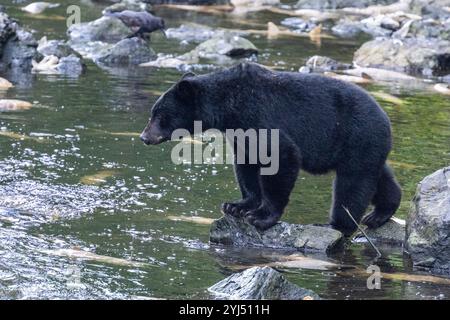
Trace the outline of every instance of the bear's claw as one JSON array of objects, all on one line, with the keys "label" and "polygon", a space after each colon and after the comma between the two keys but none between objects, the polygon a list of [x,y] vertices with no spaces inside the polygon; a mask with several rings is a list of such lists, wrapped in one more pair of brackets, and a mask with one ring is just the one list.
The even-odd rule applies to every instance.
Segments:
[{"label": "bear's claw", "polygon": [[279,214],[273,213],[264,207],[260,207],[260,208],[253,210],[248,211],[245,215],[244,218],[246,222],[256,227],[259,231],[264,231],[268,229],[277,223],[281,215]]},{"label": "bear's claw", "polygon": [[243,204],[239,203],[231,203],[225,202],[227,203],[223,203],[221,209],[224,214],[230,215],[236,217],[243,217],[248,210]]},{"label": "bear's claw", "polygon": [[368,228],[373,229],[380,227],[383,225],[391,218],[392,214],[384,214],[375,210],[365,216],[362,220],[362,223],[366,225]]},{"label": "bear's claw", "polygon": [[256,206],[254,201],[244,199],[239,201],[233,202],[226,202],[222,204],[221,209],[223,213],[229,215],[240,218],[244,216],[248,211],[252,209]]}]

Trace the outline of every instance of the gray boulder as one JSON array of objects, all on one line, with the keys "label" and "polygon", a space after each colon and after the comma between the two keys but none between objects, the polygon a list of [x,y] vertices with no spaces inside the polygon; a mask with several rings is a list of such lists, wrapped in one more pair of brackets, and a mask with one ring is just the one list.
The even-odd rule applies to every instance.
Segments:
[{"label": "gray boulder", "polygon": [[227,56],[232,58],[247,57],[258,53],[258,49],[248,40],[232,33],[227,32],[214,37],[200,44],[194,49],[200,58],[203,58],[213,60],[217,60],[224,56]]},{"label": "gray boulder", "polygon": [[118,19],[107,17],[98,18],[100,19],[85,23],[74,24],[68,29],[67,33],[70,39],[70,43],[84,43],[92,41],[100,41],[110,43],[114,43],[123,39],[132,34],[133,32]]},{"label": "gray boulder", "polygon": [[316,300],[321,298],[317,294],[312,291],[302,288],[290,282],[280,273],[269,267],[253,267],[242,272],[234,274],[217,283],[207,290],[214,295],[214,297],[221,299],[254,300]]},{"label": "gray boulder", "polygon": [[119,66],[138,65],[142,63],[147,62],[156,58],[156,54],[149,46],[147,42],[140,38],[135,37],[131,38],[123,39],[113,46],[102,51],[94,61],[103,65],[108,66]]},{"label": "gray boulder", "polygon": [[223,32],[216,35],[212,38],[201,43],[194,49],[184,54],[175,57],[171,56],[161,56],[154,60],[140,65],[142,66],[151,67],[174,68],[185,70],[191,65],[198,64],[203,59],[216,64],[226,65],[233,64],[236,58],[237,59],[250,57],[258,53],[258,49],[248,40],[232,33],[228,32]]},{"label": "gray boulder", "polygon": [[284,222],[280,222],[267,230],[263,231],[259,231],[253,226],[242,220],[225,215],[211,224],[210,237],[210,242],[218,244],[232,245],[240,247],[261,247],[296,250],[306,252],[331,252],[338,249],[342,244],[344,239],[342,233],[338,231],[324,226],[291,224]]},{"label": "gray boulder", "polygon": [[419,184],[413,202],[413,206],[407,219],[406,234],[406,249],[412,259],[414,266],[424,268],[428,268],[432,270],[450,272],[450,166],[437,171],[423,179]]},{"label": "gray boulder", "polygon": [[179,40],[185,43],[189,43],[194,42],[194,43],[201,42],[205,41],[214,37],[218,37],[222,36],[227,32],[237,36],[246,34],[243,32],[232,32],[224,30],[219,29],[215,29],[205,25],[194,23],[189,22],[181,25],[176,28],[170,28],[166,30],[167,37]]},{"label": "gray boulder", "polygon": [[51,55],[55,56],[59,58],[66,57],[72,54],[74,55],[78,55],[78,53],[69,46],[65,41],[61,40],[47,40],[45,37],[40,40],[38,44],[37,51],[41,54],[45,56],[49,56]]},{"label": "gray boulder", "polygon": [[289,17],[281,21],[281,24],[287,27],[295,29],[296,31],[303,32],[308,32],[310,31],[317,26],[317,24],[311,21],[306,20],[296,17]]},{"label": "gray boulder", "polygon": [[403,40],[393,39],[376,39],[365,43],[354,53],[354,61],[358,66],[390,69],[414,74],[419,73],[427,75],[434,74],[438,75],[450,71],[450,59],[447,58],[450,56],[450,41],[435,39],[428,39],[408,38]]},{"label": "gray boulder", "polygon": [[3,47],[3,51],[1,57],[1,62],[4,67],[23,71],[24,72],[30,72],[32,65],[31,61],[39,56],[36,49],[37,47],[37,42],[31,33],[22,29],[17,29],[12,37],[11,36]]}]

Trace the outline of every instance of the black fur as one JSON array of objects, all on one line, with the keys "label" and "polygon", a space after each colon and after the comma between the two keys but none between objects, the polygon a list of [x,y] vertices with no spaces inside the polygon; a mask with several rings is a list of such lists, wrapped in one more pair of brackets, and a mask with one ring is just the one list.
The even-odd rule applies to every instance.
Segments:
[{"label": "black fur", "polygon": [[280,129],[280,167],[277,175],[260,175],[260,165],[235,165],[236,176],[242,193],[242,201],[224,203],[222,208],[225,213],[244,217],[259,229],[267,229],[278,221],[289,200],[289,196],[301,169],[313,174],[322,174],[332,170],[336,172],[330,225],[348,235],[354,232],[356,227],[344,210],[348,209],[356,221],[360,221],[370,203],[375,205],[375,210],[362,221],[374,229],[386,222],[395,212],[400,204],[401,190],[386,162],[391,146],[391,132],[389,118],[372,97],[358,86],[319,75],[305,75],[300,73],[274,72],[256,64],[247,63],[222,71],[198,76],[188,74],[159,98],[153,107],[151,120],[141,136],[144,142],[155,144],[169,139],[172,131],[177,128],[185,128],[192,132],[194,119],[203,121],[203,129],[216,128],[222,131],[229,129]]}]

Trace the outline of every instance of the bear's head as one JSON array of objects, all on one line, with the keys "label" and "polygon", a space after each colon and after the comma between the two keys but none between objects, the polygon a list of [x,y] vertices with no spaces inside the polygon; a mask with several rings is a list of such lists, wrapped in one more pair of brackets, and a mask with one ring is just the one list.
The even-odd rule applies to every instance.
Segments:
[{"label": "bear's head", "polygon": [[194,126],[196,99],[198,90],[195,73],[187,73],[175,84],[168,90],[156,101],[151,110],[151,116],[147,125],[141,134],[140,139],[147,145],[151,144],[154,145],[161,143],[170,139],[174,130],[179,129],[185,129],[193,134]]}]

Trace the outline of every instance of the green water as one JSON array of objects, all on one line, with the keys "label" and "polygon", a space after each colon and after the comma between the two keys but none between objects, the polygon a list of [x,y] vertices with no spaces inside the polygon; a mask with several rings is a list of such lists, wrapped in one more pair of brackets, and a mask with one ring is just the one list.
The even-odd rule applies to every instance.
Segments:
[{"label": "green water", "polygon": [[[127,298],[136,297],[179,298],[208,297],[207,288],[236,269],[268,261],[268,254],[258,251],[209,246],[208,241],[209,226],[169,220],[169,216],[195,216],[218,218],[220,202],[239,197],[231,166],[223,165],[173,165],[170,159],[171,143],[148,147],[144,146],[135,135],[140,132],[147,122],[150,107],[160,94],[181,76],[181,71],[143,68],[115,70],[103,70],[89,62],[87,72],[77,79],[43,75],[32,75],[0,96],[35,102],[35,107],[27,111],[0,113],[0,126],[3,130],[27,135],[33,139],[20,140],[0,135],[0,298]],[[404,191],[403,202],[397,216],[405,219],[417,183],[425,176],[442,167],[450,165],[450,100],[431,91],[407,89],[394,86],[371,86],[368,90],[390,92],[406,102],[400,106],[380,101],[393,122],[394,146],[390,159]],[[429,299],[450,298],[450,286],[397,280],[382,280],[382,290],[366,290],[366,276],[345,272],[305,270],[284,270],[291,281],[316,292],[325,298],[354,299],[374,298]],[[327,55],[344,62],[351,62],[353,53],[363,41],[323,39],[320,46],[306,38],[282,38],[271,40],[250,35],[249,39],[260,49],[259,62],[287,70],[298,70],[311,54]],[[330,204],[332,175],[316,176],[301,174],[283,219],[295,223],[326,223]],[[279,23],[283,16],[264,13],[253,13],[243,17],[197,13],[157,8],[157,14],[166,18],[169,27],[176,27],[187,20],[209,25],[247,29],[263,28],[267,20]],[[73,2],[64,0],[59,8],[50,10],[37,18],[19,11],[17,4],[5,4],[9,14],[36,31],[36,38],[46,35],[50,39],[65,39],[65,7]],[[112,264],[56,257],[47,253],[61,248],[80,248],[97,254],[147,263],[140,267],[125,267]],[[363,244],[352,244],[345,252],[329,257],[318,257],[363,269],[373,262],[374,252]],[[382,271],[412,273],[407,259],[398,247],[383,247]],[[184,53],[192,47],[154,35],[152,45],[157,53]],[[82,21],[89,21],[101,16],[102,6],[81,2]],[[95,185],[82,184],[83,178],[106,170],[110,173],[105,182]]]}]

